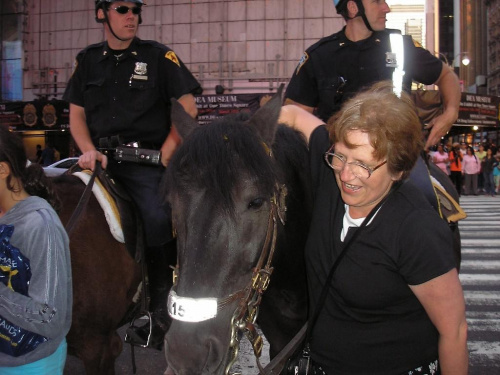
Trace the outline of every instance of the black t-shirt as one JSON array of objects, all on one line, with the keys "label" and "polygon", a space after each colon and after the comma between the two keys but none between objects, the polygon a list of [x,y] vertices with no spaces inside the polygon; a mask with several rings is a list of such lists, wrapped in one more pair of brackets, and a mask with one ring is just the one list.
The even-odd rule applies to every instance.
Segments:
[{"label": "black t-shirt", "polygon": [[154,41],[146,41],[135,38],[127,50],[121,51],[111,51],[106,43],[91,45],[79,53],[76,59],[76,66],[65,93],[65,100],[84,108],[87,122],[93,142],[97,147],[99,138],[120,135],[124,142],[139,141],[162,145],[170,129],[170,100],[200,90],[200,85],[182,62],[171,49]]},{"label": "black t-shirt", "polygon": [[[390,49],[389,35],[397,30],[387,30],[374,32],[369,38],[354,43],[345,37],[345,28],[339,32],[322,39],[307,49],[292,76],[286,92],[286,97],[304,105],[317,108],[317,115],[326,122],[332,114],[339,110],[341,104],[354,94],[376,82],[384,80],[391,80],[394,69],[387,60]],[[410,36],[404,36],[404,88],[408,93],[411,89],[412,80],[426,84],[431,84],[437,81],[442,70],[442,62],[428,51],[421,47],[415,45]]]},{"label": "black t-shirt", "polygon": [[[312,357],[328,374],[366,374],[377,375],[399,374],[430,362],[438,358],[438,333],[418,300],[408,286],[421,284],[445,273],[454,268],[451,233],[446,224],[429,205],[420,191],[411,182],[405,181],[384,204],[369,225],[365,227],[351,246],[335,273],[327,299],[314,328],[311,343]],[[332,171],[324,161],[323,154],[330,146],[326,129],[322,125],[312,133],[310,141],[311,168],[314,198],[313,216],[306,248],[306,262],[310,296],[310,309],[314,309],[331,266],[343,247],[340,236],[345,208]]]}]

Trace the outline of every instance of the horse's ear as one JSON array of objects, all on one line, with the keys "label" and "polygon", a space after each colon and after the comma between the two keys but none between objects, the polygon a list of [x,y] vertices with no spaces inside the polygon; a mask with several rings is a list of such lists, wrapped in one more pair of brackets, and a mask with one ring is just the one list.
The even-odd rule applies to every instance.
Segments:
[{"label": "horse's ear", "polygon": [[173,125],[174,125],[182,139],[186,139],[186,138],[195,128],[199,127],[198,122],[194,119],[186,112],[181,104],[173,97],[171,100],[171,120]]},{"label": "horse's ear", "polygon": [[277,92],[264,106],[257,110],[250,120],[248,121],[251,126],[255,127],[262,138],[268,145],[272,145],[273,143],[282,104],[282,95],[284,84],[281,84]]}]

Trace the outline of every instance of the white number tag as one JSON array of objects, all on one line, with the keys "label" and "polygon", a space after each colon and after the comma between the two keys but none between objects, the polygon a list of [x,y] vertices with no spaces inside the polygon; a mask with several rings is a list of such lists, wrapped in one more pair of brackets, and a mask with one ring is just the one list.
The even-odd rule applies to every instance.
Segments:
[{"label": "white number tag", "polygon": [[199,298],[179,297],[174,291],[170,291],[168,299],[168,312],[171,318],[174,319],[187,322],[199,322],[211,319],[217,315],[217,298]]}]

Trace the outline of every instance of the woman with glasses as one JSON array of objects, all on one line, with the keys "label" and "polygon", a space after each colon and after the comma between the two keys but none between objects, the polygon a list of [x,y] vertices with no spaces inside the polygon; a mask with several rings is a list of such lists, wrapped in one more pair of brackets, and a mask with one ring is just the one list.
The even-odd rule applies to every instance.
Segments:
[{"label": "woman with glasses", "polygon": [[[454,261],[451,233],[446,224],[429,205],[423,195],[407,178],[422,149],[421,126],[411,99],[404,92],[400,98],[393,94],[391,82],[382,82],[350,99],[325,127],[321,120],[293,105],[283,107],[280,121],[302,132],[309,143],[311,173],[315,201],[312,222],[305,253],[310,297],[310,311],[320,308],[309,343],[315,374],[395,374],[467,374],[468,360],[466,341],[467,329],[464,298]],[[324,302],[318,307],[321,292],[332,266],[345,246],[347,251],[335,271]],[[361,224],[371,214],[367,223]]]}]

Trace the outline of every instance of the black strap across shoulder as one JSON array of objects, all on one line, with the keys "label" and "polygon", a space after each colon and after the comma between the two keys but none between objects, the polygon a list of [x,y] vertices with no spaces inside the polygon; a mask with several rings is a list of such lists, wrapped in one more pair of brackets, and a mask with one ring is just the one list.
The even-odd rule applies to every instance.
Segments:
[{"label": "black strap across shoulder", "polygon": [[370,221],[387,199],[401,186],[402,182],[397,182],[395,182],[391,190],[370,212],[356,231],[350,236],[350,240],[345,244],[343,249],[333,264],[330,270],[324,285],[317,304],[311,319],[308,324],[305,340],[306,347],[309,343],[314,326],[324,305],[333,276],[340,263],[345,256],[350,246],[357,238],[362,230]]}]

